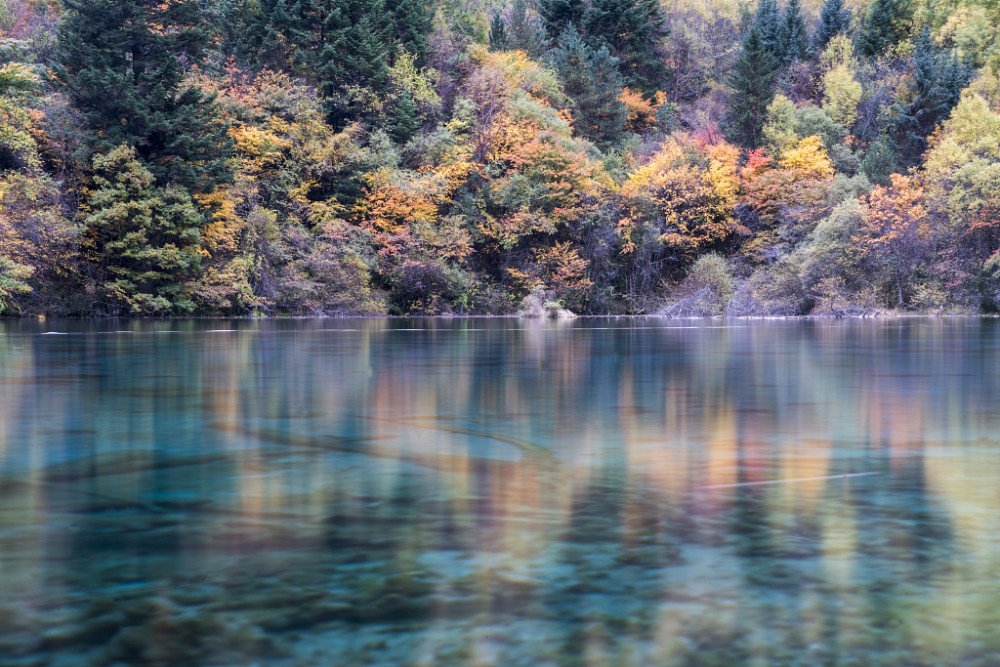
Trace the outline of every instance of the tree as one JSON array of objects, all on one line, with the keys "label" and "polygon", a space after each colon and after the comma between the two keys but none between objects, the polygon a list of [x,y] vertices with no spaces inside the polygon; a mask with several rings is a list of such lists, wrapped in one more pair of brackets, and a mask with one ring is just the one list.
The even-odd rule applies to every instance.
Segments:
[{"label": "tree", "polygon": [[814,37],[814,50],[819,51],[824,49],[832,38],[839,34],[846,34],[850,31],[852,16],[850,10],[845,8],[842,0],[825,0],[820,17],[820,22]]},{"label": "tree", "polygon": [[561,36],[557,47],[552,54],[552,63],[562,80],[565,93],[573,100],[576,119],[576,130],[602,147],[610,146],[622,136],[627,115],[627,108],[618,97],[624,82],[617,69],[617,61],[604,45],[595,50],[587,44],[574,27],[570,26]]},{"label": "tree", "polygon": [[32,288],[25,282],[35,271],[29,266],[20,264],[0,255],[0,314],[20,308],[15,295],[29,293]]},{"label": "tree", "polygon": [[504,51],[509,49],[509,39],[504,19],[500,12],[495,12],[490,24],[489,41],[489,46],[492,51]]},{"label": "tree", "polygon": [[961,92],[973,78],[974,70],[955,56],[935,47],[928,33],[924,32],[916,41],[913,69],[912,99],[908,102],[897,101],[892,107],[895,117],[892,123],[898,152],[905,165],[910,166],[918,162],[927,146],[926,139],[938,124],[945,119],[960,99]]},{"label": "tree", "polygon": [[638,88],[650,94],[656,91],[666,72],[664,63],[658,54],[661,44],[667,33],[666,19],[659,0],[591,0],[583,19],[583,31],[593,47],[599,49],[601,45],[606,45],[613,56],[618,59],[619,70],[629,86]]},{"label": "tree", "polygon": [[744,39],[742,51],[734,66],[730,78],[730,84],[733,89],[729,110],[730,124],[728,135],[731,140],[747,148],[755,148],[760,145],[763,138],[762,130],[769,106],[774,96],[773,83],[778,72],[779,64],[764,43],[758,28],[753,25]]},{"label": "tree", "polygon": [[785,12],[779,47],[779,54],[783,62],[787,64],[796,60],[807,60],[810,55],[810,46],[804,20],[798,0],[790,0]]},{"label": "tree", "polygon": [[539,10],[549,34],[553,37],[560,35],[570,24],[579,26],[583,17],[585,8],[583,0],[542,0],[539,4]]},{"label": "tree", "polygon": [[879,57],[909,37],[913,16],[912,0],[873,0],[857,36],[857,49],[860,54],[869,58]]},{"label": "tree", "polygon": [[181,0],[166,3],[153,0],[66,0],[66,10],[59,31],[58,72],[75,102],[95,132],[95,144],[103,151],[124,143],[134,147],[137,155],[160,183],[175,183],[197,191],[206,191],[231,177],[227,161],[231,145],[224,124],[219,121],[214,98],[195,87],[184,87],[182,61],[194,65],[201,61],[210,36],[203,24],[197,1]]},{"label": "tree", "polygon": [[85,250],[96,268],[98,303],[112,313],[158,314],[191,311],[195,306],[186,293],[184,282],[195,275],[200,263],[199,244],[201,226],[205,223],[186,191],[177,186],[155,187],[152,173],[138,161],[136,151],[127,145],[122,145],[103,155],[94,156],[96,190],[88,203],[92,212],[86,217]]},{"label": "tree", "polygon": [[781,16],[776,0],[760,0],[758,7],[753,19],[752,26],[758,30],[763,44],[773,55],[778,56],[781,52],[782,25]]},{"label": "tree", "polygon": [[831,118],[845,128],[849,129],[853,126],[857,116],[857,109],[862,97],[863,90],[861,85],[855,78],[853,73],[847,65],[839,65],[823,74],[822,80],[824,97],[822,108]]},{"label": "tree", "polygon": [[900,307],[906,306],[906,296],[910,282],[931,250],[932,237],[929,214],[924,201],[924,189],[914,177],[892,174],[890,187],[877,186],[869,196],[861,227],[861,234],[853,239],[869,262],[879,269],[887,270],[891,275],[897,294],[897,302]]}]

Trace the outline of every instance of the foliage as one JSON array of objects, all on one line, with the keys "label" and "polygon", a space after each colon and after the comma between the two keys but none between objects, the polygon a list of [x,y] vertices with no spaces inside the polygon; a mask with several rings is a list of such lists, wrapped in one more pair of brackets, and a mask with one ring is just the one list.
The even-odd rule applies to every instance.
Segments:
[{"label": "foliage", "polygon": [[213,97],[195,87],[183,85],[183,62],[200,62],[209,43],[210,33],[202,23],[198,3],[188,0],[163,3],[152,0],[65,0],[66,10],[59,29],[59,74],[74,102],[94,129],[94,144],[104,152],[123,144],[131,146],[160,185],[174,184],[196,191],[206,191],[229,178],[228,154],[230,145],[224,124],[219,121]]},{"label": "foliage", "polygon": [[733,91],[729,109],[730,127],[728,134],[730,140],[747,148],[757,148],[761,143],[763,138],[762,131],[768,107],[774,98],[773,83],[778,71],[778,62],[764,42],[758,29],[753,26],[744,39],[742,53],[734,66],[730,81]]},{"label": "foliage", "polygon": [[199,240],[203,219],[186,191],[177,186],[155,187],[152,173],[139,162],[134,148],[123,145],[106,154],[94,156],[96,190],[90,200],[91,213],[86,219],[85,252],[93,263],[98,279],[95,289],[99,306],[111,313],[157,314],[193,311],[194,305],[183,285],[185,279],[193,275],[200,264]]}]

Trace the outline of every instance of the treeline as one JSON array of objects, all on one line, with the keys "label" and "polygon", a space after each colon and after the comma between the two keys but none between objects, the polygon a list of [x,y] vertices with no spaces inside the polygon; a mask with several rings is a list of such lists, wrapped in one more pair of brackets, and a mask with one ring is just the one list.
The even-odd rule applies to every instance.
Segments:
[{"label": "treeline", "polygon": [[699,4],[644,0],[137,0],[0,0],[0,313],[80,315],[474,313],[514,313],[528,297],[587,313],[755,314],[858,313],[884,309],[982,311],[1000,310],[1000,7],[980,0],[873,0],[865,6],[759,0],[755,6],[712,0]]}]

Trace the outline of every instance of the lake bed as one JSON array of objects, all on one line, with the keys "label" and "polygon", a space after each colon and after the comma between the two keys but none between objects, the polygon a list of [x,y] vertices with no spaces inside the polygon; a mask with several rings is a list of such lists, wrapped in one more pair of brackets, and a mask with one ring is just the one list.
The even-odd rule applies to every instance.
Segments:
[{"label": "lake bed", "polygon": [[0,665],[80,665],[996,665],[1000,651],[1000,320],[975,318],[872,320],[685,321],[591,318],[560,322],[468,319],[90,321],[0,321]]}]

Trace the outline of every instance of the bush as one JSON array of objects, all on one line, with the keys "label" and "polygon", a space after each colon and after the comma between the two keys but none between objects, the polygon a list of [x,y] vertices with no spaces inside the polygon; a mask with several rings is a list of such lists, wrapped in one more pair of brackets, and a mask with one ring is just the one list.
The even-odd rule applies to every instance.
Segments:
[{"label": "bush", "polygon": [[699,258],[693,265],[684,281],[674,290],[673,299],[664,310],[664,314],[675,317],[694,316],[710,316],[723,314],[735,292],[733,278],[726,259],[717,253],[709,253]]}]

